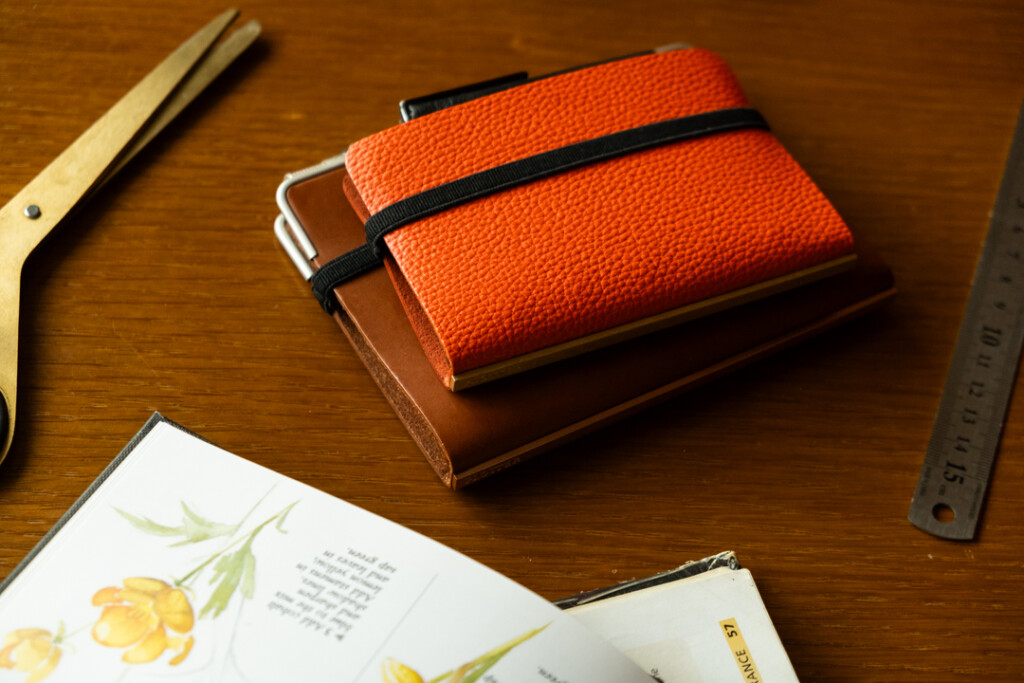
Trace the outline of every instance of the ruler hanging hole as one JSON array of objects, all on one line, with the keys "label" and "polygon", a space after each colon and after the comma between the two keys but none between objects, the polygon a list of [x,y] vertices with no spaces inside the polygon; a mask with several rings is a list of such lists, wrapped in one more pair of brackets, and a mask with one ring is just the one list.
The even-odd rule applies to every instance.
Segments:
[{"label": "ruler hanging hole", "polygon": [[933,517],[938,521],[945,524],[953,522],[956,516],[955,511],[949,506],[943,503],[941,503],[934,506],[932,512]]}]

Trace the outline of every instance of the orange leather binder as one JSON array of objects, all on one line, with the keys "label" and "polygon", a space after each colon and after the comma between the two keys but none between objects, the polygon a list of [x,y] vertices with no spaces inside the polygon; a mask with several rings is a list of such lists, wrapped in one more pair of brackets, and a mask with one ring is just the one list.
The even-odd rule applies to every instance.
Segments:
[{"label": "orange leather binder", "polygon": [[353,143],[346,152],[344,192],[364,222],[368,240],[327,265],[313,279],[326,308],[332,308],[330,289],[380,263],[385,264],[424,352],[444,386],[455,391],[557,361],[824,278],[854,266],[853,237],[834,208],[770,132],[721,58],[705,50],[690,48],[655,51],[520,82],[440,108]]},{"label": "orange leather binder", "polygon": [[[891,272],[870,245],[855,240],[855,267],[807,287],[797,288],[539,368],[456,393],[445,388],[435,374],[386,271],[374,269],[337,287],[334,317],[440,479],[451,488],[459,488],[806,339],[871,310],[895,293]],[[363,223],[345,198],[347,172],[341,156],[287,177],[277,196],[283,213],[274,227],[279,240],[307,281],[321,265],[366,242]],[[310,315],[321,314],[311,296]]]}]

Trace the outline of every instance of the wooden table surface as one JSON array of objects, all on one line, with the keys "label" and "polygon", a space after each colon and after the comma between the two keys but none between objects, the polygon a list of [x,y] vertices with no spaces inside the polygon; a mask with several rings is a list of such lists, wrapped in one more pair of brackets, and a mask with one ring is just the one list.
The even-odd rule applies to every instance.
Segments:
[{"label": "wooden table surface", "polygon": [[[967,544],[936,539],[911,526],[906,517],[1024,89],[1024,4],[1016,0],[965,2],[737,2],[641,0],[630,2],[279,2],[252,0],[241,15],[262,21],[263,37],[224,78],[32,256],[23,275],[19,412],[14,447],[0,470],[0,577],[9,572],[156,410],[232,451],[447,543],[550,599],[648,574],[730,548],[752,572],[797,672],[805,680],[867,681],[1020,679],[1024,670],[1024,392],[1018,380],[978,537]],[[710,48],[728,60],[756,106],[857,232],[878,246],[893,269],[901,292],[885,310],[455,494],[441,486],[333,322],[324,315],[272,236],[275,190],[283,175],[339,153],[348,143],[396,122],[398,100],[519,70],[537,74],[680,40]],[[184,0],[73,3],[1,1],[0,9],[0,196],[6,201],[177,44],[217,10]]]}]

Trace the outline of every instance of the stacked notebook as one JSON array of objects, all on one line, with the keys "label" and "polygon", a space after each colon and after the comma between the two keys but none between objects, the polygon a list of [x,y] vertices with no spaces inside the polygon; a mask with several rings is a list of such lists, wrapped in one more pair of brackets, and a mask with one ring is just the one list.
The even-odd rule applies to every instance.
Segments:
[{"label": "stacked notebook", "polygon": [[855,238],[827,200],[774,138],[719,57],[703,50],[671,48],[533,79],[518,75],[403,103],[404,123],[353,144],[345,154],[287,177],[279,192],[278,238],[352,344],[442,481],[456,489],[871,310],[894,293],[891,273],[872,248]]}]

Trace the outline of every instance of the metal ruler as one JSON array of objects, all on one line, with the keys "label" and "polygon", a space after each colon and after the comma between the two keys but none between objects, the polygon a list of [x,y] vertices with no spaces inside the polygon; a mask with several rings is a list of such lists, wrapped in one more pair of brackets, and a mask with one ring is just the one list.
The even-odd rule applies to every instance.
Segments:
[{"label": "metal ruler", "polygon": [[908,519],[919,528],[942,538],[961,540],[974,539],[1012,391],[1024,339],[1024,109],[1022,105],[1000,188],[978,263],[943,393]]}]

